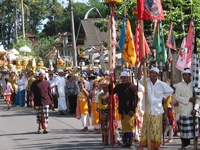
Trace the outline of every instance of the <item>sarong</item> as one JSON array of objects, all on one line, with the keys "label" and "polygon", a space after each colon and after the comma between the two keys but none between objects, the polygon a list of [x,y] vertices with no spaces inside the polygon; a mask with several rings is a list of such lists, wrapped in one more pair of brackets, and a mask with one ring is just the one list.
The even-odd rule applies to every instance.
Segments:
[{"label": "sarong", "polygon": [[135,124],[135,120],[134,116],[132,117],[131,117],[128,115],[124,115],[122,119],[122,131],[123,133],[130,132],[134,132],[135,134],[136,128]]},{"label": "sarong", "polygon": [[[199,136],[198,135],[198,128],[199,124],[198,121],[198,117],[196,116],[193,117],[193,116],[186,117],[187,116],[180,116],[179,124],[180,130],[180,137],[183,138],[187,139],[194,138],[194,127],[195,129],[195,137]],[[195,123],[194,125],[194,120],[192,120],[195,119]]]},{"label": "sarong", "polygon": [[47,106],[35,106],[36,112],[37,123],[40,124],[42,124],[42,127],[44,130],[47,129],[48,124],[49,120],[48,121],[49,113],[49,105],[45,105]]},{"label": "sarong", "polygon": [[[149,128],[150,126],[150,134],[151,142],[152,146],[156,147],[160,147],[160,145],[162,141],[162,115],[150,115],[148,116],[150,120]],[[141,140],[140,144],[141,146],[146,147],[147,145],[147,128],[146,119],[146,115],[144,114],[143,124],[141,136]]]}]

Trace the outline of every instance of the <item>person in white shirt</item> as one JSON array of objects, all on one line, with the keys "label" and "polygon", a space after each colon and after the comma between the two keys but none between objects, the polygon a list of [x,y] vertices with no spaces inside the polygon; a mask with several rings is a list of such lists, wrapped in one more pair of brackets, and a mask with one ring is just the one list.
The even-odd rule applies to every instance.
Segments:
[{"label": "person in white shirt", "polygon": [[54,110],[56,108],[58,108],[58,99],[57,98],[55,86],[56,86],[54,75],[53,73],[49,73],[49,76],[47,81],[50,83],[52,95],[54,101],[53,105],[54,103],[54,107],[51,109]]},{"label": "person in white shirt", "polygon": [[24,107],[25,105],[25,90],[28,83],[27,79],[23,73],[21,71],[19,74],[19,78],[18,76],[17,82],[18,88],[16,96],[15,105],[18,106]]},{"label": "person in white shirt", "polygon": [[[179,120],[180,134],[182,145],[183,146],[179,149],[182,150],[184,150],[186,146],[190,145],[190,139],[196,137],[196,141],[198,138],[199,133],[198,126],[198,113],[197,113],[199,110],[200,99],[196,97],[193,95],[193,91],[191,79],[191,71],[189,68],[185,68],[182,72],[183,81],[177,84],[176,87],[175,97],[178,102],[179,110]],[[194,133],[194,129],[195,127],[195,131]]]},{"label": "person in white shirt", "polygon": [[[159,148],[162,142],[162,118],[164,111],[162,104],[163,97],[164,98],[166,98],[173,93],[173,89],[167,84],[158,79],[159,73],[159,69],[156,67],[152,67],[149,72],[149,77],[147,80],[148,91],[149,111],[149,115],[150,125],[149,123],[150,131],[151,149],[154,150],[160,149]],[[146,115],[144,114],[142,131],[141,136],[140,145],[138,149],[138,150],[142,150],[144,149],[142,148],[147,146],[147,132]],[[139,81],[141,79],[142,71],[142,67],[145,62],[144,60],[143,60],[138,70],[138,77]],[[144,104],[143,104],[142,108],[145,112],[144,105]]]},{"label": "person in white shirt", "polygon": [[66,82],[64,76],[64,71],[62,69],[58,69],[58,74],[55,79],[56,91],[57,96],[58,100],[58,112],[59,110],[58,114],[67,114],[67,106],[66,101],[65,90]]}]

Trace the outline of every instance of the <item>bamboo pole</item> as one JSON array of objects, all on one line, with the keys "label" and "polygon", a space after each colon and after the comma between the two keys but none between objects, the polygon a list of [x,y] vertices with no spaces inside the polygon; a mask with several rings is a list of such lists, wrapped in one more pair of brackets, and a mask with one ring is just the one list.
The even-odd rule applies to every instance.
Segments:
[{"label": "bamboo pole", "polygon": [[[149,124],[150,126],[149,110],[148,94],[147,79],[146,64],[146,60],[143,66],[144,79],[145,95],[145,109],[146,123],[147,135],[146,140],[147,138],[147,144],[148,150],[151,150],[151,143],[150,132],[150,128]],[[143,58],[145,58],[145,54],[144,39],[144,27],[143,20],[140,20],[141,32],[140,34],[142,35],[142,54]]]},{"label": "bamboo pole", "polygon": [[112,87],[110,88],[112,89],[110,97],[110,117],[109,121],[110,133],[110,143],[111,147],[114,147],[115,142],[114,127],[113,123],[114,107],[115,109],[114,102],[114,90],[113,92],[114,78],[115,62],[116,45],[116,36],[114,16],[114,11],[115,3],[110,3],[111,12],[110,21],[110,25],[111,27],[109,32],[110,34],[110,40],[109,38],[110,44],[109,43],[110,47],[110,55],[109,59],[110,58],[109,62],[110,68],[110,75],[111,79],[112,79],[110,84],[111,84]]}]

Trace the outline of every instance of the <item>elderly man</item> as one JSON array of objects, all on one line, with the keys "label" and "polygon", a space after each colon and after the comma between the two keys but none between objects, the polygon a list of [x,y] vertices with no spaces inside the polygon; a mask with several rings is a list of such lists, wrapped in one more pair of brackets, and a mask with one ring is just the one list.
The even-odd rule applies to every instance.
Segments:
[{"label": "elderly man", "polygon": [[65,90],[66,82],[64,77],[64,73],[63,69],[58,69],[58,74],[55,79],[56,94],[58,99],[58,114],[64,115],[62,114],[67,114],[67,106],[66,101]]},{"label": "elderly man", "polygon": [[[120,115],[121,113],[122,117],[122,125],[123,139],[123,143],[119,143],[124,146],[129,146],[129,147],[134,149],[135,148],[133,144],[134,143],[136,128],[134,114],[135,116],[135,110],[137,106],[138,101],[137,90],[137,86],[131,83],[130,82],[130,77],[128,72],[127,71],[123,71],[122,73],[121,71],[121,77],[120,77],[122,82],[121,83],[116,85],[113,90],[115,94],[116,93],[117,93],[119,100],[119,105],[118,110]],[[111,93],[111,85],[109,85],[109,89]]]},{"label": "elderly man", "polygon": [[[173,89],[167,84],[166,83],[161,81],[158,79],[159,73],[159,69],[156,67],[152,67],[149,71],[149,77],[147,80],[148,91],[149,111],[150,112],[148,118],[149,116],[150,122],[149,126],[150,128],[150,134],[151,146],[151,150],[158,150],[162,141],[162,115],[164,112],[163,105],[162,107],[162,102],[163,98],[166,98],[173,93]],[[144,149],[142,148],[147,146],[147,126],[146,122],[147,118],[146,114],[144,114],[143,124],[141,136],[140,146],[137,150],[141,150]],[[145,61],[143,60],[141,63],[141,64],[138,71],[138,79],[141,79],[142,69],[142,67]],[[144,108],[143,106],[143,110],[145,111]]]},{"label": "elderly man", "polygon": [[[175,97],[178,102],[179,106],[179,113],[180,117],[179,120],[180,134],[182,145],[183,146],[179,149],[181,150],[184,150],[186,146],[190,145],[190,139],[196,137],[197,140],[198,134],[198,118],[197,113],[199,109],[200,99],[198,99],[193,95],[193,91],[191,79],[191,71],[189,68],[185,68],[182,72],[183,81],[177,84],[176,87]],[[194,133],[194,129],[195,127],[195,131]],[[194,134],[195,132],[195,136]]]},{"label": "elderly man", "polygon": [[47,127],[48,123],[49,109],[49,105],[51,105],[53,101],[53,98],[51,92],[51,87],[49,82],[45,80],[45,71],[43,70],[41,70],[39,74],[39,80],[35,80],[32,84],[31,89],[31,97],[34,102],[34,106],[36,110],[37,120],[38,125],[39,123],[38,132],[40,133],[42,128],[44,130],[43,133],[46,134],[48,133]]}]

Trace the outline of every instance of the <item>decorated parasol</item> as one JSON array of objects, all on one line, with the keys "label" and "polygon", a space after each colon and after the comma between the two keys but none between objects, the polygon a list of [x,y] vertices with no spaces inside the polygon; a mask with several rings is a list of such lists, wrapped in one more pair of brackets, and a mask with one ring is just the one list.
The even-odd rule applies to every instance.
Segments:
[{"label": "decorated parasol", "polygon": [[25,56],[27,52],[31,52],[31,51],[30,47],[29,47],[25,45],[25,46],[22,47],[18,50],[25,53],[24,54]]},{"label": "decorated parasol", "polygon": [[16,55],[19,55],[19,51],[17,51],[17,50],[13,48],[13,49],[10,50],[10,52]]},{"label": "decorated parasol", "polygon": [[8,52],[4,49],[3,45],[0,45],[0,55],[4,55]]}]

